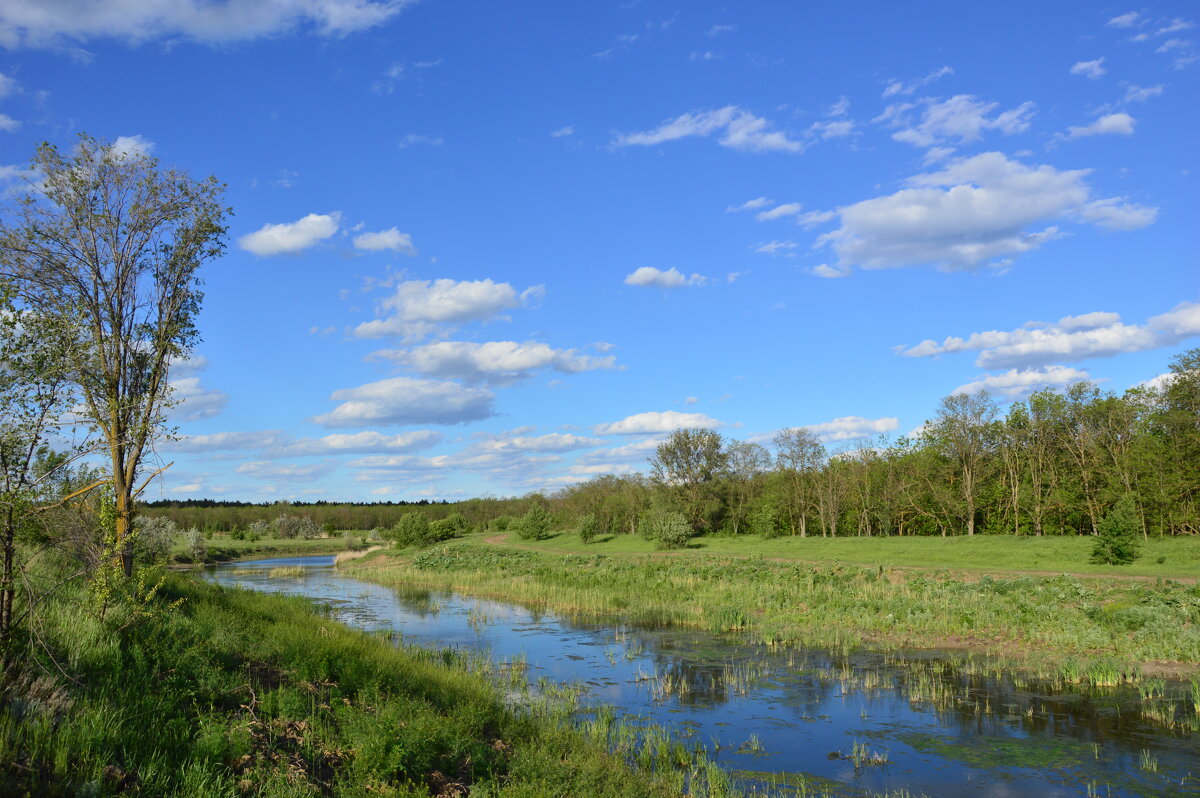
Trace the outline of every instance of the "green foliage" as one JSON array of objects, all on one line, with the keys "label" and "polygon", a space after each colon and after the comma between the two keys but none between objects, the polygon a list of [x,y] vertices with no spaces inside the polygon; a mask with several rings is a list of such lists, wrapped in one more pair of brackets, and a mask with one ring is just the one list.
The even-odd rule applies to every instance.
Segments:
[{"label": "green foliage", "polygon": [[401,517],[391,529],[382,533],[385,538],[392,541],[399,547],[426,545],[433,541],[433,533],[429,519],[424,513],[418,511],[409,513]]},{"label": "green foliage", "polygon": [[179,531],[173,521],[165,517],[156,517],[138,516],[135,521],[134,549],[135,559],[142,563],[153,564],[164,562],[168,556]]},{"label": "green foliage", "polygon": [[522,539],[531,540],[542,540],[549,537],[553,518],[543,505],[535,502],[517,523],[517,533]]},{"label": "green foliage", "polygon": [[588,543],[597,537],[600,533],[600,528],[599,523],[594,513],[587,513],[580,518],[577,525],[577,531],[583,543]]},{"label": "green foliage", "polygon": [[274,521],[274,528],[277,536],[281,538],[301,538],[312,539],[320,536],[321,530],[311,516],[307,515],[295,516],[281,513]]},{"label": "green foliage", "polygon": [[687,546],[692,536],[693,531],[686,516],[678,512],[666,510],[648,512],[642,522],[643,535],[654,542],[658,549],[681,549]]},{"label": "green foliage", "polygon": [[1126,494],[1120,498],[1098,523],[1098,536],[1091,557],[1092,562],[1105,564],[1122,565],[1134,562],[1140,555],[1140,520],[1132,495]]}]

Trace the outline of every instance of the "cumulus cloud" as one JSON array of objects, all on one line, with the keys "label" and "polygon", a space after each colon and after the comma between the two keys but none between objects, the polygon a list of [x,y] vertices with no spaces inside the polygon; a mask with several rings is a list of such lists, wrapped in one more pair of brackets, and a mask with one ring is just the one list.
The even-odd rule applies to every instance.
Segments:
[{"label": "cumulus cloud", "polygon": [[[970,95],[957,95],[943,101],[932,98],[924,98],[916,103],[891,104],[876,120],[898,130],[892,135],[893,139],[920,147],[928,147],[950,141],[962,144],[977,141],[986,131],[997,130],[1007,135],[1023,132],[1029,128],[1034,109],[1033,102],[1026,102],[1015,108],[991,116],[999,104],[983,102]],[[920,119],[914,118],[913,112],[920,109]]]},{"label": "cumulus cloud", "polygon": [[331,471],[333,466],[329,464],[310,464],[306,465],[290,464],[284,464],[268,461],[255,461],[239,465],[234,469],[236,473],[250,477],[264,479],[286,479],[290,481],[310,481],[325,475]]},{"label": "cumulus cloud", "polygon": [[466,387],[452,382],[395,377],[356,387],[334,391],[330,399],[341,403],[330,412],[314,417],[313,422],[330,427],[347,427],[381,425],[457,424],[484,419],[493,416],[493,394],[484,388]]},{"label": "cumulus cloud", "polygon": [[815,276],[828,279],[835,279],[845,277],[851,273],[851,269],[847,266],[820,264],[809,269],[809,272]]},{"label": "cumulus cloud", "polygon": [[172,380],[169,384],[171,389],[171,401],[178,403],[169,412],[171,420],[179,423],[203,420],[214,417],[222,411],[228,402],[229,396],[222,391],[203,388],[199,377],[191,376]]},{"label": "cumulus cloud", "polygon": [[408,339],[416,339],[432,333],[440,324],[453,324],[497,318],[502,312],[536,300],[545,290],[539,284],[519,293],[510,283],[497,283],[490,279],[474,281],[456,281],[447,277],[431,281],[419,280],[400,282],[393,294],[379,301],[377,311],[381,318],[360,324],[353,330],[356,337],[375,338],[398,336]]},{"label": "cumulus cloud", "polygon": [[673,267],[665,271],[652,267],[647,266],[639,268],[625,277],[624,284],[641,287],[654,287],[666,289],[679,287],[703,285],[707,282],[707,278],[695,273],[688,277]]},{"label": "cumulus cloud", "polygon": [[582,436],[566,433],[550,433],[541,435],[489,436],[485,439],[474,444],[470,448],[474,451],[503,452],[562,453],[595,447],[603,444],[601,439]]},{"label": "cumulus cloud", "polygon": [[983,376],[953,390],[952,394],[974,394],[981,390],[1012,400],[1016,400],[1037,390],[1050,387],[1065,387],[1073,383],[1090,379],[1088,372],[1079,369],[1058,365],[1041,368],[1021,369],[1014,368],[1000,374]]},{"label": "cumulus cloud", "polygon": [[720,109],[689,112],[648,131],[618,134],[613,143],[613,147],[640,146],[650,146],[689,137],[707,137],[719,132],[718,143],[722,146],[742,151],[759,152],[777,151],[798,153],[804,151],[806,144],[789,138],[786,133],[771,129],[771,125],[766,119],[758,117],[735,106],[727,106]]},{"label": "cumulus cloud", "polygon": [[417,254],[410,234],[399,232],[395,226],[387,230],[376,232],[365,232],[356,236],[353,240],[353,244],[356,249],[371,251],[380,251],[387,250],[412,256]]},{"label": "cumulus cloud", "polygon": [[897,95],[911,95],[924,86],[938,80],[943,77],[954,74],[954,70],[947,65],[930,72],[921,78],[905,81],[897,79],[890,80],[884,90],[882,96],[886,98]]},{"label": "cumulus cloud", "polygon": [[228,42],[281,34],[308,29],[322,36],[341,36],[381,25],[401,12],[413,0],[273,0],[269,2],[242,0],[215,3],[198,0],[158,0],[152,3],[105,0],[81,3],[74,0],[8,0],[0,6],[0,45],[7,47],[59,47],[68,42],[84,42],[96,39],[118,39],[134,44],[152,40],[180,37],[206,43]]},{"label": "cumulus cloud", "polygon": [[432,447],[443,440],[443,434],[430,430],[418,430],[391,435],[369,430],[353,433],[337,433],[315,438],[296,438],[279,430],[227,432],[188,436],[169,443],[164,447],[174,451],[199,452],[256,452],[263,458],[278,458],[298,456],[408,452]]},{"label": "cumulus cloud", "polygon": [[295,254],[333,236],[338,230],[340,219],[340,212],[336,212],[329,214],[319,214],[311,213],[295,222],[274,224],[267,224],[257,231],[240,237],[238,241],[241,248],[259,256],[271,256],[281,254]]},{"label": "cumulus cloud", "polygon": [[131,136],[120,136],[113,142],[112,147],[114,153],[124,157],[135,156],[151,156],[156,144],[141,135],[133,135]]},{"label": "cumulus cloud", "polygon": [[548,369],[568,373],[617,368],[615,355],[598,357],[582,354],[574,349],[556,349],[544,343],[531,341],[520,343],[512,341],[496,341],[481,343],[458,341],[440,341],[406,350],[384,350],[374,354],[406,364],[426,376],[461,379],[471,383],[509,384],[530,377],[534,371]]},{"label": "cumulus cloud", "polygon": [[1098,79],[1107,73],[1103,67],[1104,57],[1090,61],[1081,61],[1074,64],[1070,69],[1070,74],[1075,75],[1080,75],[1092,79]]},{"label": "cumulus cloud", "polygon": [[1126,89],[1124,100],[1126,102],[1143,102],[1153,97],[1162,95],[1164,88],[1161,84],[1149,87],[1142,87],[1131,83]]},{"label": "cumulus cloud", "polygon": [[793,241],[787,240],[785,241],[774,241],[758,244],[753,247],[754,252],[773,256],[790,257],[795,257],[794,251],[799,245]]},{"label": "cumulus cloud", "polygon": [[822,442],[834,442],[858,439],[891,432],[897,429],[899,425],[898,419],[894,417],[887,417],[872,419],[856,416],[845,416],[826,422],[801,427],[814,433]]},{"label": "cumulus cloud", "polygon": [[1065,317],[1052,324],[1030,322],[1017,330],[976,332],[966,337],[949,337],[941,342],[926,340],[914,347],[897,347],[897,353],[911,357],[924,357],[964,351],[979,351],[975,364],[988,369],[1027,369],[1055,362],[1070,362],[1131,352],[1145,351],[1173,345],[1187,338],[1200,335],[1200,302],[1183,302],[1168,312],[1149,318],[1145,324],[1126,325],[1116,313],[1100,312]]},{"label": "cumulus cloud", "polygon": [[681,413],[677,411],[667,411],[663,412],[648,412],[632,415],[618,421],[597,425],[593,430],[598,435],[629,434],[647,434],[666,433],[677,429],[690,427],[711,428],[721,426],[722,422],[700,413]]},{"label": "cumulus cloud", "polygon": [[1104,115],[1100,117],[1090,125],[1084,126],[1072,126],[1068,128],[1068,137],[1072,139],[1100,135],[1132,135],[1134,131],[1135,119],[1128,114],[1121,112]]},{"label": "cumulus cloud", "polygon": [[1093,198],[1085,179],[1090,170],[1060,171],[1048,165],[1028,166],[995,151],[953,161],[940,171],[917,175],[905,181],[907,186],[893,194],[838,208],[841,227],[818,238],[818,245],[832,245],[842,266],[859,265],[865,268],[886,268],[927,263],[950,269],[974,268],[993,259],[1006,258],[1034,249],[1059,236],[1059,228],[1047,223],[1072,217],[1117,229],[1131,229],[1153,222],[1155,210],[1116,198]]},{"label": "cumulus cloud", "polygon": [[550,135],[555,138],[568,137],[574,135],[575,130],[573,125],[567,125],[551,132]]}]

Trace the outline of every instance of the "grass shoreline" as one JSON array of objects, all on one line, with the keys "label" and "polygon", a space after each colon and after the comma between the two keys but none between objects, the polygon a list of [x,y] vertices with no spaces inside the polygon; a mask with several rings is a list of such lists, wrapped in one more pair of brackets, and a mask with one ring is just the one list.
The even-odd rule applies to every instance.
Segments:
[{"label": "grass shoreline", "polygon": [[1064,674],[1074,683],[1110,681],[1115,670],[1123,681],[1149,675],[1182,678],[1200,675],[1200,587],[1171,580],[1106,580],[1073,575],[999,577],[989,572],[871,566],[840,562],[819,563],[703,554],[666,557],[649,553],[586,554],[549,551],[553,541],[517,546],[494,545],[475,536],[423,550],[379,551],[342,565],[348,574],[380,583],[446,589],[546,607],[563,613],[735,633],[768,644],[895,649],[953,649],[993,657],[1016,669],[1057,679]]}]

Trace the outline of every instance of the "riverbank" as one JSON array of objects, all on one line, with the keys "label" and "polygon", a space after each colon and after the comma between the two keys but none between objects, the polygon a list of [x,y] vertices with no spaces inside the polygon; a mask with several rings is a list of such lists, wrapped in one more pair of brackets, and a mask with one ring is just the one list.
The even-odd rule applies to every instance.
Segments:
[{"label": "riverbank", "polygon": [[386,584],[439,588],[518,601],[572,614],[738,633],[768,644],[855,648],[950,648],[991,656],[1050,680],[1107,685],[1147,675],[1200,676],[1200,587],[1175,581],[1083,579],[1073,576],[1010,576],[833,563],[817,564],[742,557],[641,554],[576,554],[499,545],[474,537],[418,551],[381,550],[344,564],[349,574]]},{"label": "riverbank", "polygon": [[470,668],[465,655],[394,646],[389,638],[356,631],[330,620],[306,600],[225,589],[179,574],[169,574],[157,596],[142,604],[121,604],[100,619],[81,584],[68,585],[43,607],[36,622],[37,642],[10,658],[0,693],[0,794],[52,796],[126,794],[208,796],[465,796],[668,796],[681,794],[685,778],[715,796],[729,795],[720,772],[663,740],[656,746],[610,750],[612,739],[576,727],[562,702],[536,702],[526,695],[516,709],[508,698],[524,684],[524,675],[505,688]]},{"label": "riverbank", "polygon": [[357,540],[348,541],[344,536],[316,538],[261,538],[257,540],[238,539],[222,535],[205,540],[205,555],[200,559],[196,558],[187,543],[182,540],[176,541],[169,554],[170,563],[178,566],[214,564],[246,559],[280,556],[296,556],[326,554],[337,554],[347,551],[365,550],[367,546]]}]

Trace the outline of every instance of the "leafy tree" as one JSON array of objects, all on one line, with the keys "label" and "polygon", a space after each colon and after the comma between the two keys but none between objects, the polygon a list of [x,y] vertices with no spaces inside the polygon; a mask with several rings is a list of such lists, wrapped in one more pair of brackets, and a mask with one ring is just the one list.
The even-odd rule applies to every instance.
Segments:
[{"label": "leafy tree", "polygon": [[600,532],[600,525],[594,513],[588,513],[580,517],[577,526],[577,530],[582,542],[586,544],[590,542],[598,536]]},{"label": "leafy tree", "polygon": [[1098,536],[1091,557],[1093,562],[1105,564],[1127,564],[1136,560],[1140,554],[1140,533],[1141,525],[1133,494],[1124,494],[1101,519],[1098,524]]},{"label": "leafy tree", "polygon": [[71,379],[77,384],[86,421],[99,431],[107,450],[115,516],[115,541],[126,577],[132,573],[131,535],[135,501],[149,480],[142,467],[151,443],[164,429],[164,410],[170,398],[168,375],[171,362],[186,358],[199,338],[195,323],[201,302],[198,273],[201,264],[223,253],[226,209],[220,203],[223,188],[213,177],[200,182],[177,170],[160,168],[157,159],[82,135],[71,156],[63,155],[53,144],[41,144],[33,158],[29,188],[0,223],[0,272],[14,280],[23,303],[38,314],[70,324],[76,333],[72,354]]},{"label": "leafy tree", "polygon": [[675,498],[694,530],[701,533],[711,529],[715,518],[720,512],[720,480],[725,477],[729,461],[722,437],[714,431],[700,428],[684,428],[673,431],[667,439],[657,446],[655,456],[650,460],[652,481]]},{"label": "leafy tree", "polygon": [[424,512],[417,511],[407,513],[401,517],[391,529],[384,533],[384,537],[395,542],[397,546],[402,547],[414,545],[425,545],[431,541],[432,533],[430,521]]},{"label": "leafy tree", "polygon": [[659,510],[648,512],[642,524],[644,536],[654,542],[659,549],[680,549],[686,547],[693,533],[692,528],[687,518],[679,512],[667,510]]},{"label": "leafy tree", "polygon": [[993,423],[997,413],[995,400],[983,390],[974,394],[956,393],[942,399],[935,419],[926,426],[926,435],[935,447],[955,466],[957,490],[962,502],[968,536],[975,533],[978,498],[981,482],[984,478],[989,456],[995,449],[995,437]]},{"label": "leafy tree", "polygon": [[781,430],[773,439],[777,452],[776,466],[786,476],[790,491],[790,514],[795,523],[794,528],[802,538],[807,536],[807,518],[817,503],[818,477],[827,455],[826,449],[814,433],[802,427]]}]

